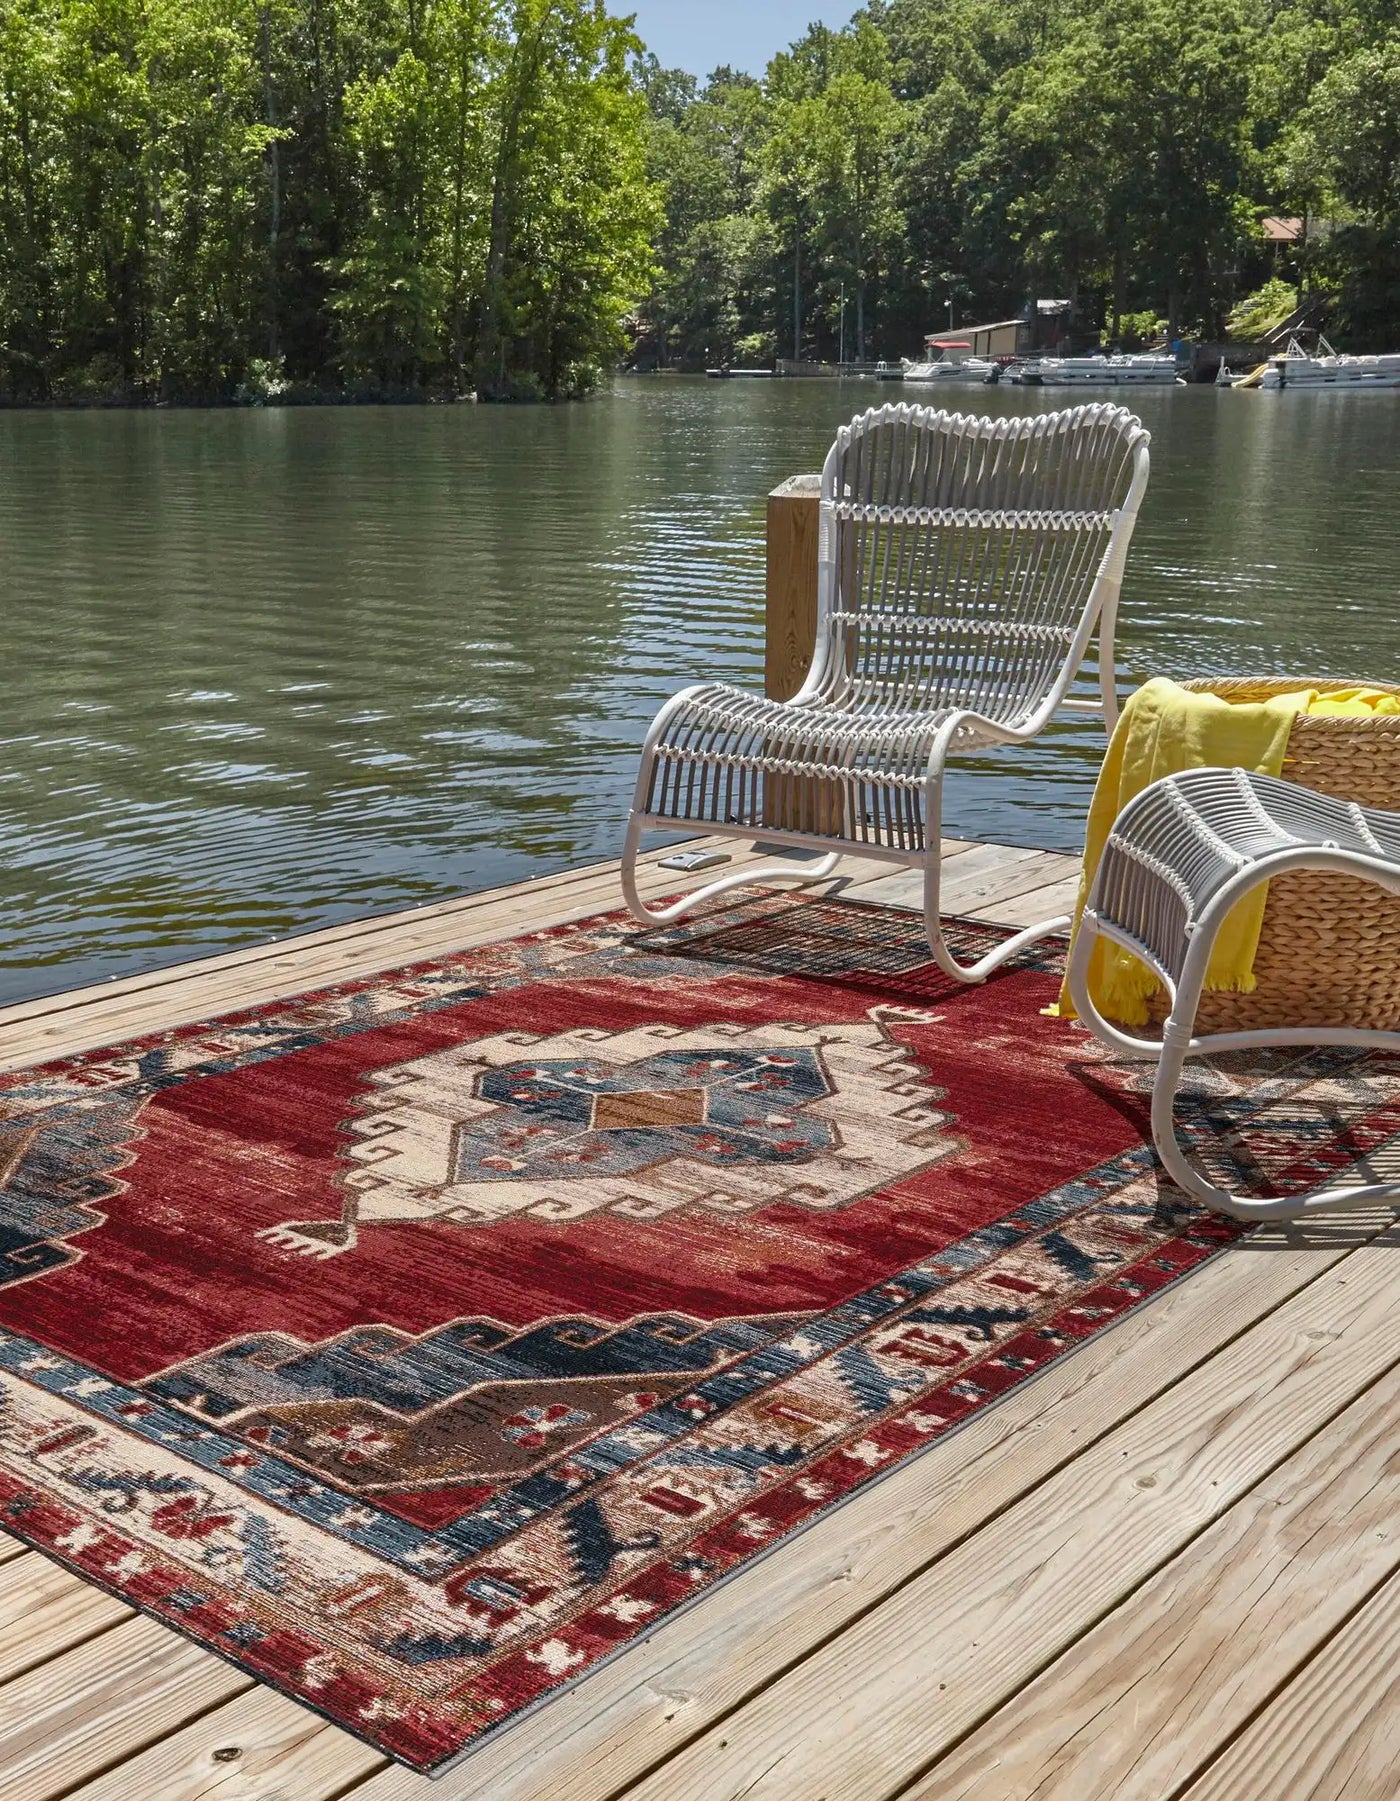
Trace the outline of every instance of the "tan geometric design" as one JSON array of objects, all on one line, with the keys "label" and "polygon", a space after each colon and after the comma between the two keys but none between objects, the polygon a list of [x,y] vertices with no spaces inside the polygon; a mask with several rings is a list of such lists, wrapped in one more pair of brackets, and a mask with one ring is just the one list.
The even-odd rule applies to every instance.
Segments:
[{"label": "tan geometric design", "polygon": [[597,1130],[642,1129],[685,1124],[703,1125],[707,1117],[706,1093],[703,1088],[660,1090],[639,1090],[621,1094],[599,1094],[594,1099],[590,1123]]}]

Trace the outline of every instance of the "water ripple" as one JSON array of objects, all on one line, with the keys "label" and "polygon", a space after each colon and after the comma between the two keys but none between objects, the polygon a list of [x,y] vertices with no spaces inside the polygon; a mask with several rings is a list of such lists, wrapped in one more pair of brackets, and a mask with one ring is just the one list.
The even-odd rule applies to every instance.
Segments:
[{"label": "water ripple", "polygon": [[[0,415],[0,525],[8,634],[0,753],[0,1000],[38,993],[357,915],[392,909],[615,854],[644,726],[665,695],[696,677],[761,680],[764,494],[786,475],[818,467],[837,423],[877,397],[866,385],[633,381],[581,408]],[[1154,432],[1154,472],[1123,596],[1122,659],[1131,676],[1258,671],[1396,677],[1400,512],[1393,504],[1400,412],[1395,396],[1247,396],[1181,390],[1133,397]],[[1059,724],[1027,751],[974,758],[951,786],[950,831],[1064,849],[1076,844],[1100,749],[1090,725]],[[971,389],[963,404],[1003,412],[1053,404],[1050,395]]]}]

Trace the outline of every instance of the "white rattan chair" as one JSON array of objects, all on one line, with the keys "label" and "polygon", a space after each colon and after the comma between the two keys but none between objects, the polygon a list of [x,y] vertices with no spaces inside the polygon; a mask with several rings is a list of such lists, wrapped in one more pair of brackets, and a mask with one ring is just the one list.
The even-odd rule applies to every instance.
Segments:
[{"label": "white rattan chair", "polygon": [[[1082,1021],[1110,1048],[1157,1059],[1151,1108],[1154,1143],[1167,1173],[1182,1189],[1222,1212],[1247,1220],[1295,1218],[1325,1208],[1400,1203],[1400,1180],[1327,1187],[1281,1198],[1244,1197],[1219,1188],[1198,1171],[1183,1153],[1175,1126],[1175,1100],[1185,1061],[1194,1056],[1262,1046],[1331,1045],[1378,1047],[1400,1053],[1400,1032],[1316,1025],[1194,1035],[1195,1020],[1213,947],[1224,917],[1245,892],[1272,877],[1296,870],[1337,871],[1367,879],[1400,894],[1400,815],[1337,800],[1284,781],[1239,770],[1191,770],[1156,782],[1126,805],[1110,835],[1083,913],[1068,973],[1071,996]],[[1088,988],[1089,959],[1099,934],[1137,954],[1161,980],[1171,999],[1161,1043],[1132,1035],[1102,1016]]]},{"label": "white rattan chair", "polygon": [[[977,982],[1022,946],[1069,923],[1060,917],[1023,930],[969,967],[958,964],[945,942],[939,918],[942,786],[948,753],[1029,740],[1061,705],[1101,713],[1108,732],[1115,724],[1114,624],[1128,544],[1148,477],[1148,434],[1133,414],[1110,404],[1093,404],[1039,416],[982,419],[906,404],[873,409],[840,430],[822,471],[817,636],[814,658],[801,692],[785,703],[717,682],[688,688],[663,706],[645,740],[622,858],[623,893],[634,917],[658,925],[730,887],[753,882],[826,880],[845,851],[923,870],[926,927],[933,956],[949,976]],[[714,880],[665,909],[648,908],[636,890],[635,863],[643,830],[683,827],[825,851],[814,865],[753,868]],[[1065,700],[1097,628],[1100,699]]]}]

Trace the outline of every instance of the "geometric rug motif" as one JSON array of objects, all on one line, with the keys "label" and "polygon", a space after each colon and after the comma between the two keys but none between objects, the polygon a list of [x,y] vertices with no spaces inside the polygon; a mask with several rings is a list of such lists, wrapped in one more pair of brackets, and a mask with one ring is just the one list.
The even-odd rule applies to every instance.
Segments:
[{"label": "geometric rug motif", "polygon": [[[1192,1207],[1163,1181],[1148,1144],[1143,1077],[1041,1012],[1059,987],[1060,947],[1035,945],[979,989],[948,982],[929,960],[918,919],[855,904],[766,896],[648,933],[613,915],[0,1077],[0,1525],[417,1770],[436,1771],[658,1629],[726,1577],[940,1438],[1229,1244],[1240,1228]],[[1181,1099],[1181,1129],[1264,1190],[1309,1184],[1400,1134],[1400,1060],[1358,1049],[1270,1052],[1246,1070],[1223,1060]],[[1000,934],[957,925],[955,949],[976,956]]]},{"label": "geometric rug motif", "polygon": [[646,1412],[726,1361],[783,1335],[798,1319],[771,1316],[709,1324],[675,1315],[636,1318],[615,1327],[583,1318],[557,1320],[516,1332],[485,1320],[459,1320],[416,1338],[382,1326],[363,1327],[313,1346],[280,1334],[257,1334],[174,1368],[146,1384],[146,1389],[353,1490],[416,1490],[469,1469],[479,1478],[521,1477],[607,1426]]},{"label": "geometric rug motif", "polygon": [[372,1075],[351,1132],[340,1220],[284,1222],[264,1233],[275,1244],[323,1259],[353,1248],[369,1224],[433,1220],[465,1227],[490,1227],[517,1213],[565,1224],[600,1212],[643,1221],[693,1207],[724,1218],[782,1204],[821,1209],[849,1206],[871,1187],[923,1170],[958,1147],[927,1076],[876,1022],[818,1027],[778,1023],[757,1027],[721,1021],[690,1032],[654,1024],[617,1032],[587,1029],[541,1036],[505,1032]]}]

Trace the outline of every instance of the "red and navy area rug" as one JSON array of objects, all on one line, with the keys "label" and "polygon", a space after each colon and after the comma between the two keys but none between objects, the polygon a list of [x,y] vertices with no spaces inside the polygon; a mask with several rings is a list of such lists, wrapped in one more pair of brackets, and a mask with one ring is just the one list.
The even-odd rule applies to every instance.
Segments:
[{"label": "red and navy area rug", "polygon": [[[1211,1256],[1237,1233],[1162,1186],[1145,1143],[1146,1082],[1040,1011],[1058,987],[1060,947],[1039,946],[980,989],[954,988],[929,964],[918,918],[847,903],[768,896],[656,933],[609,916],[0,1078],[0,1525],[415,1768],[430,1772],[520,1715]],[[1400,1131],[1400,1063],[1340,1050],[1307,1065],[1282,1052],[1262,1076],[1213,1075],[1186,1109],[1252,1180],[1299,1181]],[[965,926],[954,938],[971,955],[997,934]]]}]

